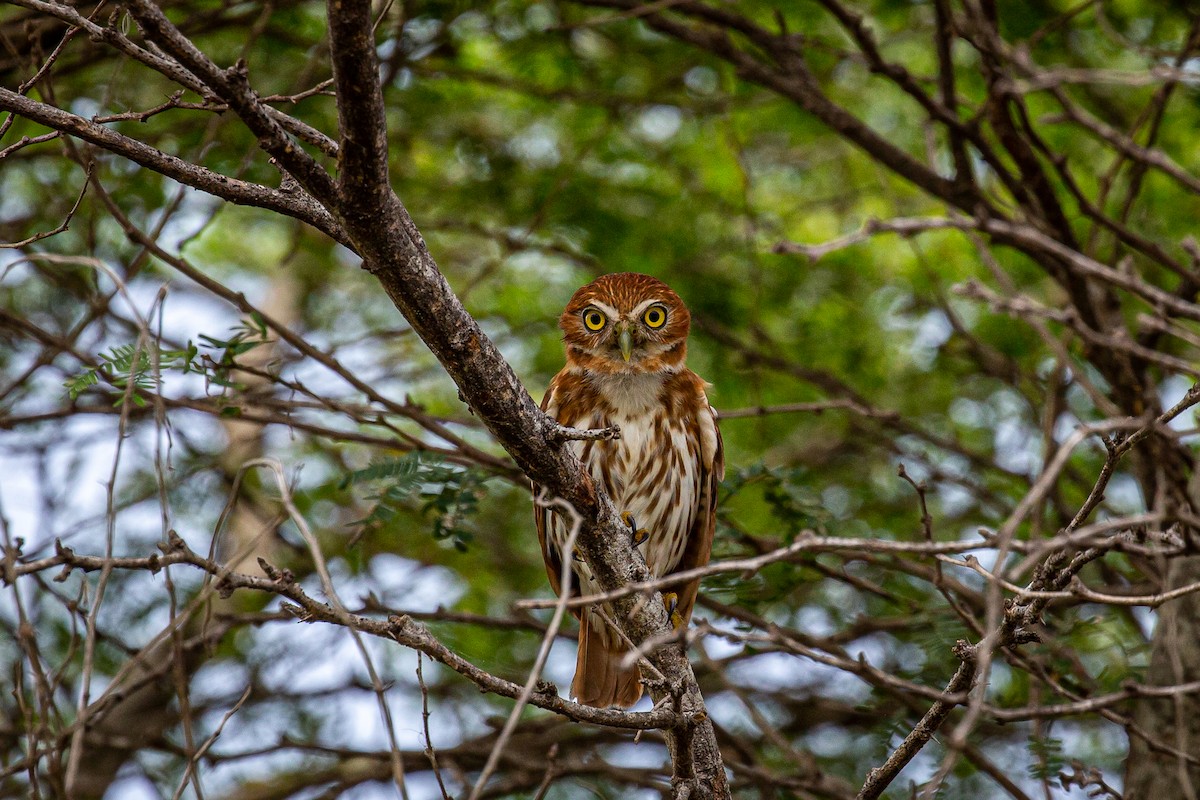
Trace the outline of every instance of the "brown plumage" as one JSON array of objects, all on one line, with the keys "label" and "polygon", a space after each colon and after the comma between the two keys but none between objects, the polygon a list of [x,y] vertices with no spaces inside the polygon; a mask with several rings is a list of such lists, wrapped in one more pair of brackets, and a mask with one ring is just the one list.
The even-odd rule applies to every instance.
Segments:
[{"label": "brown plumage", "polygon": [[[621,439],[572,443],[590,475],[631,519],[631,538],[639,542],[651,573],[657,577],[707,564],[715,528],[716,486],[724,471],[722,444],[715,413],[705,396],[705,382],[684,366],[691,317],[681,298],[664,283],[647,275],[623,273],[602,276],[576,292],[560,318],[568,362],[551,382],[541,408],[562,424],[578,428],[621,427]],[[593,608],[581,613],[576,673],[571,692],[581,703],[597,707],[634,705],[643,693],[638,666],[621,666],[629,647]],[[562,558],[568,531],[565,521],[541,507],[534,513],[550,584],[559,593]],[[670,589],[663,595],[677,627],[689,623],[700,581],[696,580]],[[571,595],[594,594],[601,591],[585,564],[575,559]]]}]

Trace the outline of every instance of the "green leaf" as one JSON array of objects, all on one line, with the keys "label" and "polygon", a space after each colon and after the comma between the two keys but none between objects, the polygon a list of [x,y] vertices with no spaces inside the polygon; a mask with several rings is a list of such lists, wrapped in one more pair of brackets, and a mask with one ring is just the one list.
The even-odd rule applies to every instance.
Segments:
[{"label": "green leaf", "polygon": [[432,518],[432,537],[438,541],[445,541],[463,553],[475,536],[468,523],[479,512],[479,501],[484,493],[484,483],[491,477],[478,471],[448,464],[431,456],[414,452],[397,458],[387,459],[344,475],[338,485],[339,491],[360,484],[375,485],[376,492],[364,498],[375,502],[367,516],[353,523],[362,532],[379,530],[399,519],[401,510],[415,508],[422,514]]}]

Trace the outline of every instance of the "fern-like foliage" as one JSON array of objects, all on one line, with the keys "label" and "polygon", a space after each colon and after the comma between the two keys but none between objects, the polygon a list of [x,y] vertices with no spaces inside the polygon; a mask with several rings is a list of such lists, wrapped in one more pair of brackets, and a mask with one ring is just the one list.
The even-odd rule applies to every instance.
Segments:
[{"label": "fern-like foliage", "polygon": [[1063,743],[1061,739],[1045,736],[1030,735],[1027,746],[1033,762],[1028,766],[1028,772],[1031,778],[1042,781],[1049,781],[1057,778],[1060,772],[1065,768],[1067,760],[1064,754]]},{"label": "fern-like foliage", "polygon": [[255,311],[248,319],[244,320],[232,329],[232,335],[225,339],[216,338],[203,334],[199,335],[205,349],[213,352],[204,354],[207,380],[212,384],[232,388],[240,388],[240,385],[232,380],[231,373],[237,366],[236,361],[237,357],[270,341],[265,320]]},{"label": "fern-like foliage", "polygon": [[[70,378],[63,383],[72,401],[89,388],[105,380],[123,395],[113,405],[121,405],[130,382],[133,387],[132,402],[141,407],[146,405],[144,394],[158,389],[158,382],[154,372],[154,359],[148,350],[133,343],[112,347],[109,352],[97,354],[101,363]],[[199,351],[190,341],[184,350],[159,349],[157,357],[159,371],[199,371],[195,363]]]},{"label": "fern-like foliage", "polygon": [[338,487],[343,490],[355,485],[367,484],[373,487],[374,492],[365,498],[374,502],[367,516],[353,523],[359,530],[355,537],[383,529],[394,523],[403,512],[417,506],[422,514],[433,516],[433,538],[451,543],[457,549],[465,552],[474,535],[468,523],[478,510],[479,502],[485,491],[484,483],[492,477],[481,472],[448,463],[429,455],[414,452],[401,457],[379,461],[366,468],[348,473]]},{"label": "fern-like foliage", "polygon": [[[204,374],[210,383],[226,387],[237,387],[230,377],[238,356],[269,342],[267,325],[261,315],[254,313],[232,329],[232,336],[222,339],[200,334],[201,344],[197,345],[189,340],[185,349],[157,349],[158,375],[168,372]],[[154,369],[153,349],[130,343],[113,347],[106,353],[98,354],[99,364],[70,377],[64,384],[70,398],[74,400],[90,388],[106,382],[123,395],[113,405],[121,404],[131,381],[133,387],[132,402],[142,408],[146,403],[145,394],[160,389]]]}]

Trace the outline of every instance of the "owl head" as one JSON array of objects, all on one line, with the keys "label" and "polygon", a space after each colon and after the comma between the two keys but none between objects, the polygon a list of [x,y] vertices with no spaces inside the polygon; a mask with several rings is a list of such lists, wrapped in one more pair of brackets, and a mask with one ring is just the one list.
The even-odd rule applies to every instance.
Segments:
[{"label": "owl head", "polygon": [[686,341],[690,326],[690,314],[679,296],[663,282],[651,276],[634,273],[617,273],[602,276],[579,289],[570,300],[560,319],[569,364],[577,368],[603,373],[643,373],[676,371],[682,368],[686,357]]}]

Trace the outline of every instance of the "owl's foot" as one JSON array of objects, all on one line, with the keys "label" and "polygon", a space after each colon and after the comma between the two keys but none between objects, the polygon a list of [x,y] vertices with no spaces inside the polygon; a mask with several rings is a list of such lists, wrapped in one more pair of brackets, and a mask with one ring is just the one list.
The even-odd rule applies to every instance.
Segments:
[{"label": "owl's foot", "polygon": [[581,563],[586,563],[584,558],[581,552],[577,546],[573,550],[573,557],[574,561]]},{"label": "owl's foot", "polygon": [[649,531],[643,528],[638,528],[635,520],[631,512],[626,511],[621,514],[622,521],[630,528],[632,536],[632,542],[634,547],[639,547],[645,543],[649,537]]},{"label": "owl's foot", "polygon": [[682,617],[678,612],[678,595],[674,592],[667,592],[663,594],[664,604],[670,620],[672,627],[677,630],[685,626],[685,622]]}]

